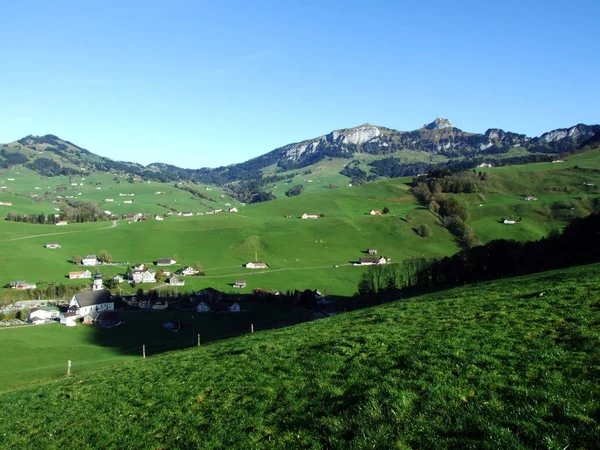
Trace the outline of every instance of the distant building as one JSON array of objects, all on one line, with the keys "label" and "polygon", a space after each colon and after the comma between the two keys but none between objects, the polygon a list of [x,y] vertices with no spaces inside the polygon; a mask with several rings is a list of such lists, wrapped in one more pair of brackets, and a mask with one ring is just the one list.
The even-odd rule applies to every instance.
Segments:
[{"label": "distant building", "polygon": [[175,260],[171,258],[159,258],[157,261],[156,265],[159,266],[166,266],[171,265],[176,263],[176,260]]},{"label": "distant building", "polygon": [[251,261],[246,264],[245,267],[251,269],[263,269],[268,268],[268,264],[264,262],[260,261]]},{"label": "distant building", "polygon": [[92,276],[91,272],[88,270],[84,270],[86,271],[77,271],[69,272],[69,279],[84,279],[91,278]]},{"label": "distant building", "polygon": [[319,215],[317,214],[313,214],[305,213],[300,217],[303,219],[318,219],[319,217]]},{"label": "distant building", "polygon": [[382,215],[382,211],[380,210],[371,210],[369,214],[372,215]]},{"label": "distant building", "polygon": [[199,272],[192,267],[188,266],[187,266],[180,271],[181,275],[186,276],[192,276],[198,274]]},{"label": "distant building", "polygon": [[237,280],[233,285],[234,288],[245,288],[246,286],[246,280]]},{"label": "distant building", "polygon": [[156,272],[153,271],[148,269],[148,270],[143,271],[141,270],[137,270],[133,272],[132,277],[132,281],[136,283],[155,283],[156,281]]},{"label": "distant building", "polygon": [[179,277],[175,275],[170,278],[169,283],[172,286],[181,286],[185,285],[185,281]]},{"label": "distant building", "polygon": [[375,256],[376,257],[364,257],[360,258],[360,265],[378,265],[385,264],[387,263],[387,259],[383,256],[379,257]]},{"label": "distant building", "polygon": [[240,305],[237,303],[231,304],[228,308],[229,311],[234,313],[236,312],[240,312],[241,310]]},{"label": "distant building", "polygon": [[108,310],[114,310],[114,301],[111,300],[111,296],[109,290],[102,290],[81,292],[74,295],[69,304],[69,312],[74,312],[78,318],[81,318],[93,311],[98,312]]},{"label": "distant building", "polygon": [[57,243],[53,243],[55,242],[51,243],[47,243],[45,247],[45,248],[50,249],[54,249],[62,247]]},{"label": "distant building", "polygon": [[528,195],[524,197],[524,200],[529,201],[537,201],[538,199],[537,197],[530,195]]},{"label": "distant building", "polygon": [[36,284],[30,284],[24,281],[14,281],[9,283],[9,285],[11,289],[22,290],[30,289],[34,289],[36,288]]},{"label": "distant building", "polygon": [[64,226],[68,225],[68,222],[65,220],[61,220],[55,223],[57,224],[55,225],[60,226]]},{"label": "distant building", "polygon": [[375,248],[368,248],[368,250],[367,251],[369,255],[377,255],[377,249]]},{"label": "distant building", "polygon": [[197,311],[200,312],[209,312],[211,311],[210,307],[207,303],[203,302],[202,302],[197,305]]},{"label": "distant building", "polygon": [[82,259],[82,265],[87,266],[94,266],[98,264],[98,261],[96,256],[97,255],[91,254]]},{"label": "distant building", "polygon": [[236,207],[232,207],[227,211],[232,212],[238,212],[238,209]]}]

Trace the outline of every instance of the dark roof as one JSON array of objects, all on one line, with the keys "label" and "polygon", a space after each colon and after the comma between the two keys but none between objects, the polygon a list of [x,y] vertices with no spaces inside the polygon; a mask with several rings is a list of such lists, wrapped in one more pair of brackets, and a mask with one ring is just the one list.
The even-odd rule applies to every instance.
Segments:
[{"label": "dark roof", "polygon": [[157,264],[171,264],[172,262],[172,258],[160,258],[157,260]]},{"label": "dark roof", "polygon": [[367,263],[372,262],[370,263],[375,263],[380,261],[382,257],[380,256],[376,256],[378,257],[361,257],[360,260],[361,263]]},{"label": "dark roof", "polygon": [[81,292],[74,295],[80,307],[84,307],[89,306],[110,302],[111,295],[108,290],[99,290],[95,291],[91,291]]}]

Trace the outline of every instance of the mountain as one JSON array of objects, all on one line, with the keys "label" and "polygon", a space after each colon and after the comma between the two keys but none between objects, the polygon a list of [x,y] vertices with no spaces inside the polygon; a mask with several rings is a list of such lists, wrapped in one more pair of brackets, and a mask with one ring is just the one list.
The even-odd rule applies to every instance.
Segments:
[{"label": "mountain", "polygon": [[[553,130],[535,138],[495,128],[488,129],[484,134],[466,132],[454,126],[447,118],[437,118],[432,122],[414,131],[400,131],[367,123],[353,128],[335,130],[328,134],[300,142],[289,144],[242,163],[210,169],[186,169],[162,163],[155,163],[145,166],[136,163],[115,161],[92,153],[70,142],[53,135],[40,136],[28,136],[12,143],[3,145],[0,154],[0,168],[23,164],[47,176],[82,173],[93,171],[114,171],[144,178],[162,181],[189,181],[220,185],[238,182],[252,182],[260,186],[266,183],[262,169],[275,165],[278,172],[301,169],[328,158],[351,158],[357,154],[369,154],[376,158],[388,158],[386,164],[403,165],[394,158],[400,152],[422,152],[443,157],[447,160],[469,161],[477,158],[509,153],[514,148],[524,149],[526,155],[557,154],[574,151],[584,145],[600,132],[600,125],[589,125],[579,124],[569,128]],[[375,175],[410,174],[423,169],[421,165],[399,171],[386,171],[376,167],[370,171]],[[276,181],[277,177],[270,178]]]}]

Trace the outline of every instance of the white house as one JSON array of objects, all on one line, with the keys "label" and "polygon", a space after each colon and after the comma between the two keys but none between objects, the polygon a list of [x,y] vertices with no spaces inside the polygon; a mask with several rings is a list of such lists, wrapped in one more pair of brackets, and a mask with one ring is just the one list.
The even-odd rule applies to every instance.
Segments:
[{"label": "white house", "polygon": [[240,305],[238,303],[234,303],[228,307],[228,310],[231,312],[240,312],[241,310]]},{"label": "white house", "polygon": [[210,312],[210,308],[208,304],[204,302],[202,302],[198,304],[197,309],[198,312]]},{"label": "white house", "polygon": [[132,281],[133,281],[137,283],[152,283],[156,282],[156,272],[149,270],[141,271],[143,270],[136,270],[132,275]]},{"label": "white house", "polygon": [[506,224],[515,224],[516,222],[515,220],[511,218],[512,219],[504,219],[503,223]]},{"label": "white house", "polygon": [[98,290],[96,291],[90,291],[80,292],[74,295],[69,304],[69,312],[75,312],[77,318],[81,318],[93,312],[98,312],[108,310],[114,310],[114,302],[111,298],[110,292],[107,290]]},{"label": "white house", "polygon": [[169,284],[172,286],[181,286],[185,285],[185,281],[177,276],[176,275],[172,277],[171,277],[169,281]]},{"label": "white house", "polygon": [[198,274],[198,271],[193,268],[194,267],[187,266],[181,270],[181,274],[184,276],[190,276]]},{"label": "white house", "polygon": [[193,216],[193,213],[191,212],[181,212],[180,216],[188,217]]},{"label": "white house", "polygon": [[382,211],[378,210],[371,210],[369,214],[372,215],[382,215]]},{"label": "white house", "polygon": [[304,219],[317,219],[320,217],[316,214],[312,214],[304,213],[301,218]]},{"label": "white house", "polygon": [[134,270],[139,271],[143,271],[145,268],[145,264],[141,263],[139,264],[134,265]]},{"label": "white house", "polygon": [[482,168],[486,167],[490,168],[493,167],[491,163],[482,163],[476,167]]},{"label": "white house", "polygon": [[76,326],[78,317],[77,316],[76,312],[72,311],[70,311],[65,314],[60,316],[60,324],[66,325],[67,327],[71,327]]},{"label": "white house", "polygon": [[98,264],[98,261],[96,255],[91,254],[82,259],[82,265],[87,266],[94,266]]},{"label": "white house", "polygon": [[161,216],[159,215],[156,215],[155,218],[155,220],[161,221],[165,219]]},{"label": "white house", "polygon": [[13,289],[19,290],[34,289],[36,288],[36,284],[30,284],[24,281],[12,281],[14,282],[10,282],[10,288]]},{"label": "white house", "polygon": [[57,226],[64,226],[68,225],[68,222],[65,220],[61,220],[56,223]]},{"label": "white house", "polygon": [[237,280],[233,285],[234,288],[245,288],[246,286],[246,280]]},{"label": "white house", "polygon": [[387,259],[383,256],[379,257],[377,256],[373,256],[375,257],[364,257],[360,258],[360,265],[378,265],[385,264],[387,263]]},{"label": "white house", "polygon": [[44,307],[40,308],[35,308],[30,311],[29,315],[27,320],[32,323],[43,323],[47,320],[51,320],[59,317],[60,313],[58,307]]},{"label": "white house", "polygon": [[92,276],[91,272],[88,270],[84,270],[86,271],[79,271],[69,272],[69,279],[82,279],[91,278]]},{"label": "white house", "polygon": [[233,213],[234,212],[238,212],[238,209],[235,207],[231,207],[228,211]]},{"label": "white house", "polygon": [[54,249],[62,247],[57,243],[47,243],[45,247],[45,248],[50,249]]},{"label": "white house", "polygon": [[111,198],[107,198],[103,200],[106,202],[112,202],[115,200]]},{"label": "white house", "polygon": [[124,277],[120,275],[116,275],[113,279],[113,281],[120,284],[121,283],[124,281]]},{"label": "white house", "polygon": [[132,204],[133,202],[133,200],[124,200],[124,202],[122,203],[127,204]]},{"label": "white house", "polygon": [[251,269],[261,269],[268,268],[268,264],[264,262],[260,261],[251,261],[246,264],[245,267]]},{"label": "white house", "polygon": [[176,263],[176,260],[175,260],[171,258],[158,258],[156,265],[159,266],[166,266],[171,265]]}]

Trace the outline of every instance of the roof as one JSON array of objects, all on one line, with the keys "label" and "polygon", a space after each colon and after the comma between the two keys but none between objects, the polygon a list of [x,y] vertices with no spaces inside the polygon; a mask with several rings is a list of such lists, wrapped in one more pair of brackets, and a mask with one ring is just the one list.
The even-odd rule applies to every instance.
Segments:
[{"label": "roof", "polygon": [[97,259],[96,255],[92,254],[88,255],[83,259]]},{"label": "roof", "polygon": [[158,258],[157,260],[157,264],[165,263],[170,264],[174,260],[171,258]]},{"label": "roof", "polygon": [[378,256],[376,257],[361,257],[360,260],[361,263],[370,263],[368,262],[374,263],[379,262],[383,257]]},{"label": "roof", "polygon": [[87,272],[89,272],[89,270],[85,270],[83,271],[77,271],[69,272],[69,275],[76,275],[83,274]]},{"label": "roof", "polygon": [[79,307],[83,307],[96,305],[110,302],[111,296],[110,292],[107,290],[99,290],[95,291],[89,291],[77,293],[74,297],[79,305]]}]

